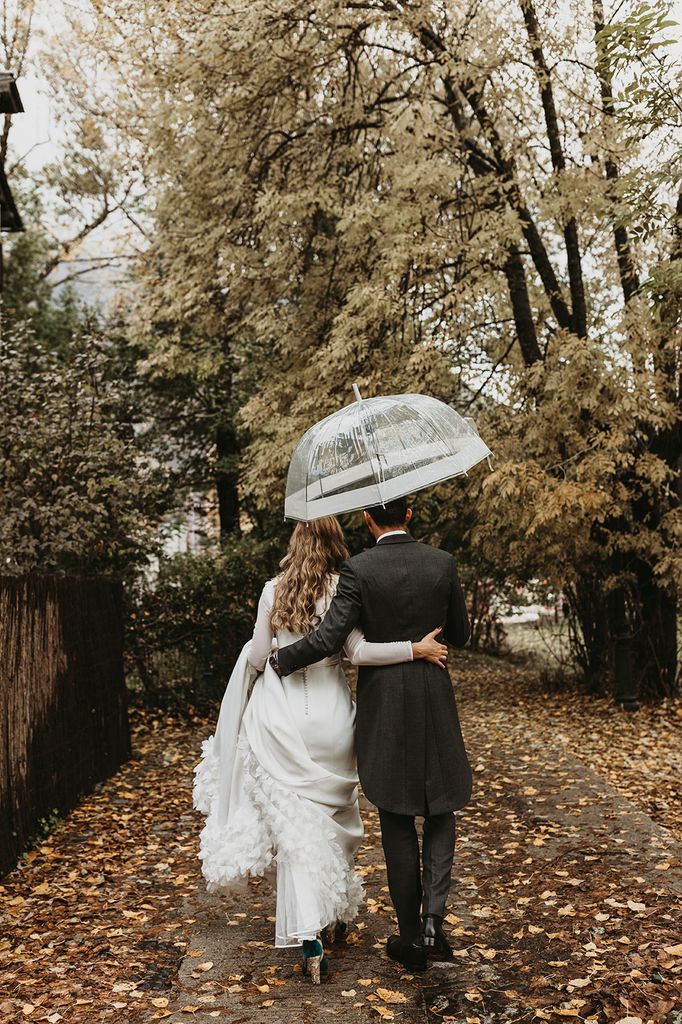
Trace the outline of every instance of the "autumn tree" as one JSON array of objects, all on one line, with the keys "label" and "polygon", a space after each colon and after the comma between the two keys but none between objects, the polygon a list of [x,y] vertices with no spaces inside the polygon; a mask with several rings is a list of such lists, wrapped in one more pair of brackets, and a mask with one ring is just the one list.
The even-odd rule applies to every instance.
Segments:
[{"label": "autumn tree", "polygon": [[164,375],[182,374],[224,395],[230,467],[239,466],[239,496],[255,517],[280,507],[286,468],[294,441],[311,422],[347,401],[354,379],[366,392],[427,391],[476,415],[495,454],[494,471],[451,486],[431,532],[438,534],[462,505],[477,510],[464,541],[475,554],[519,578],[546,578],[567,591],[579,623],[578,650],[586,675],[599,684],[613,667],[623,688],[633,667],[643,693],[672,693],[676,678],[676,596],[679,577],[679,336],[675,159],[668,128],[679,121],[675,65],[665,60],[666,8],[660,4],[634,7],[614,21],[600,3],[519,0],[506,6],[382,0],[343,4],[208,0],[199,5],[116,2],[93,5],[94,30],[72,52],[96,53],[118,85],[106,115],[133,141],[151,196],[152,229],[141,272],[133,328],[148,346],[148,363]]}]

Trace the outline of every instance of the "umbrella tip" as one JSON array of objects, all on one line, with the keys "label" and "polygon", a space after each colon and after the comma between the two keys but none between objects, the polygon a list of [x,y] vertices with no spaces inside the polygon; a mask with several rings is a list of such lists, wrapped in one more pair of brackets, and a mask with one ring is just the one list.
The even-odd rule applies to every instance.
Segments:
[{"label": "umbrella tip", "polygon": [[356,402],[361,403],[362,401],[362,397],[360,393],[358,385],[354,382],[352,386]]}]

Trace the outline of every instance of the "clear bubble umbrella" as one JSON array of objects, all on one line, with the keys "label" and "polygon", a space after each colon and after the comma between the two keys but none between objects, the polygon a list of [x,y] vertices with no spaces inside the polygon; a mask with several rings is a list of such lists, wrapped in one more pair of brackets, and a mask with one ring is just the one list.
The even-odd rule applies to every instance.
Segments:
[{"label": "clear bubble umbrella", "polygon": [[288,473],[285,503],[285,518],[309,522],[323,516],[348,512],[380,505],[464,473],[492,454],[479,435],[471,418],[462,416],[446,404],[427,395],[407,394],[362,399],[357,385],[353,385],[356,401],[318,422],[303,435],[293,454]]}]

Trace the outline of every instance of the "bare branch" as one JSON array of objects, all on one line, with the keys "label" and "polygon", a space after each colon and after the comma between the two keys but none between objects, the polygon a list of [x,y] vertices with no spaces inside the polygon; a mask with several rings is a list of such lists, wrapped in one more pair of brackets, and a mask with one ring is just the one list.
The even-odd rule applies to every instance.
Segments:
[{"label": "bare branch", "polygon": [[61,244],[56,252],[44,265],[40,274],[40,280],[46,279],[56,268],[59,264],[68,260],[70,254],[98,227],[104,222],[112,211],[109,205],[109,197],[105,194],[101,210],[91,221],[87,222],[73,238]]},{"label": "bare branch", "polygon": [[119,257],[111,257],[110,259],[98,261],[96,265],[87,266],[71,272],[58,280],[49,283],[50,288],[55,289],[73,280],[117,264]]}]

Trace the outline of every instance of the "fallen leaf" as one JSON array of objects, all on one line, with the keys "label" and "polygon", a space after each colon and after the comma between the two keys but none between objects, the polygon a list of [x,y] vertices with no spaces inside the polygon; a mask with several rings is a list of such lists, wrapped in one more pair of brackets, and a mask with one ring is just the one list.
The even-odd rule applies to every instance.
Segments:
[{"label": "fallen leaf", "polygon": [[382,988],[377,988],[376,992],[382,1001],[391,1004],[407,1003],[407,998],[402,992],[390,990]]},{"label": "fallen leaf", "polygon": [[478,951],[485,959],[489,960],[494,959],[497,954],[497,950],[490,948],[479,948]]}]

